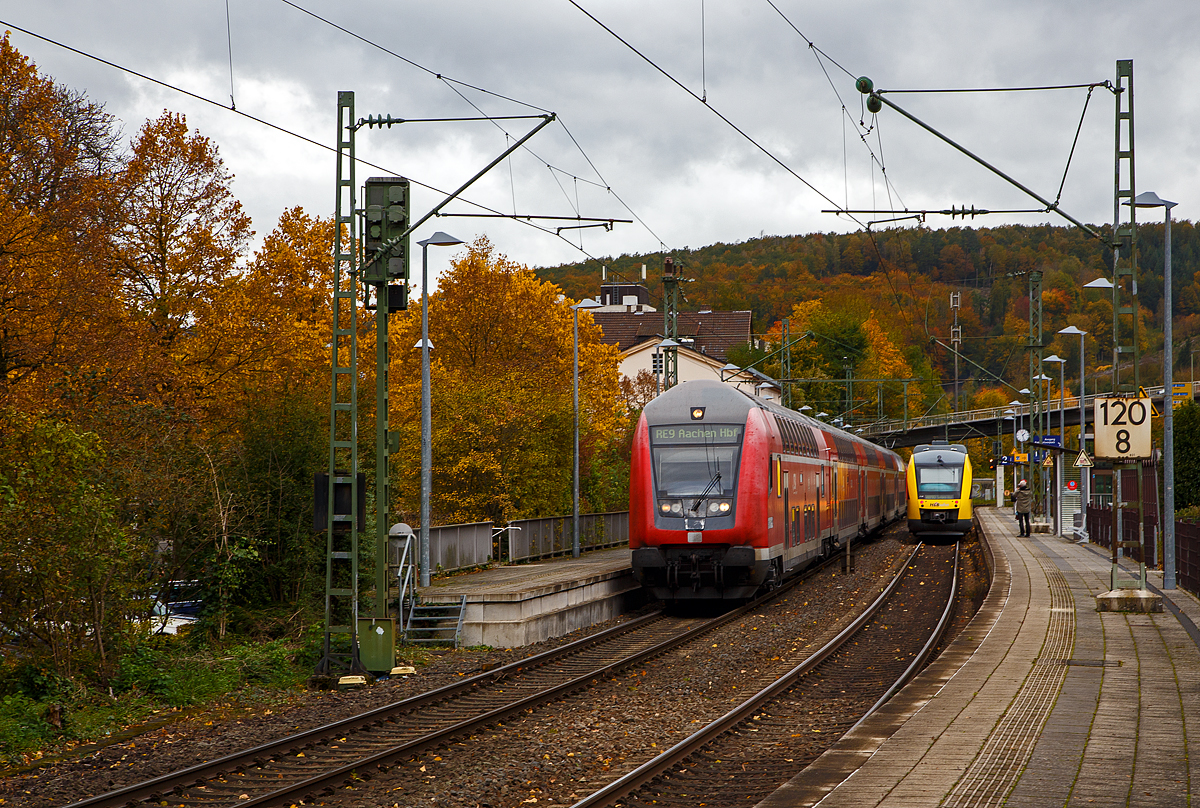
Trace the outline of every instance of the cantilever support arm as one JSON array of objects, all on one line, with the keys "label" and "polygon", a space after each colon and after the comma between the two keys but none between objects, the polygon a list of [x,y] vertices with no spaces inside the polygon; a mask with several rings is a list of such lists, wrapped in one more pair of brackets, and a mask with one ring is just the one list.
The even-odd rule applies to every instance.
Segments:
[{"label": "cantilever support arm", "polygon": [[919,119],[896,104],[885,98],[883,90],[873,90],[866,95],[890,107],[913,122],[1008,182],[1046,206],[1046,212],[1053,211],[1084,231],[1108,245],[1113,246],[1102,234],[1063,211],[1056,203],[1049,201],[1017,180]]},{"label": "cantilever support arm", "polygon": [[552,113],[539,117],[543,120],[524,136],[515,142],[486,166],[457,189],[449,194],[437,205],[419,219],[411,224],[401,235],[381,245],[372,257],[366,263],[388,254],[395,243],[400,243],[420,226],[440,212],[442,208],[451,202],[474,183],[535,135],[546,126],[556,120],[556,114]]}]

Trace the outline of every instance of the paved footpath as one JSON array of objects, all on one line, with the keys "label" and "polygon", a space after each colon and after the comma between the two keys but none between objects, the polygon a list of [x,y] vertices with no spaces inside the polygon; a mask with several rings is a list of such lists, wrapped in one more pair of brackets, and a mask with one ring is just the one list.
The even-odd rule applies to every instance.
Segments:
[{"label": "paved footpath", "polygon": [[978,511],[981,524],[994,553],[994,581],[981,610],[950,647],[899,695],[759,807],[820,805],[824,808],[963,806],[1192,806],[1192,792],[1200,793],[1200,649],[1192,633],[1200,622],[1200,602],[1180,589],[1163,593],[1184,616],[1183,621],[1170,611],[1152,615],[1096,612],[1094,596],[1108,589],[1111,561],[1100,548],[1046,535],[1019,539],[1011,514],[990,508]]}]

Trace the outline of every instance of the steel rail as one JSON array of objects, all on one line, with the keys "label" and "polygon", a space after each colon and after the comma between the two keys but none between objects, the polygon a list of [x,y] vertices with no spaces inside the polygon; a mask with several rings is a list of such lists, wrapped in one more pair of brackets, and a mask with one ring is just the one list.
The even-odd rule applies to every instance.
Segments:
[{"label": "steel rail", "polygon": [[956,601],[961,550],[961,541],[955,543],[954,567],[947,604],[930,638],[905,671],[861,718],[847,732],[856,728],[894,696],[902,688],[910,682],[923,667],[934,650],[943,637],[951,619]]},{"label": "steel rail", "polygon": [[671,639],[505,706],[349,764],[337,768],[254,799],[238,801],[237,805],[246,808],[260,808],[277,805],[293,805],[297,799],[305,801],[317,796],[331,794],[336,787],[362,776],[362,772],[393,763],[397,760],[443,744],[452,738],[526,711],[586,687],[589,683],[672,650],[737,619],[790,590],[797,584],[840,559],[840,555],[834,555],[794,577],[786,584],[726,614],[708,621]]},{"label": "steel rail", "polygon": [[476,675],[440,688],[348,718],[298,733],[240,752],[202,763],[137,784],[72,803],[64,808],[106,808],[125,805],[173,791],[177,787],[212,778],[227,771],[298,748],[305,748],[333,734],[342,734],[386,720],[389,715],[407,712],[453,698],[531,668],[540,667],[638,629],[663,617],[661,612],[654,612],[559,647]]},{"label": "steel rail", "polygon": [[[537,655],[529,657],[417,696],[208,762],[70,804],[64,808],[118,808],[150,799],[161,800],[162,796],[237,769],[255,765],[297,749],[310,748],[322,740],[380,724],[392,717],[452,698],[577,653],[662,619],[662,612],[656,612]],[[668,651],[738,618],[779,596],[841,558],[838,553],[789,579],[785,584],[731,612],[708,621],[673,638],[555,686],[412,741],[261,796],[236,802],[240,806],[287,804],[316,790],[331,790],[364,769],[385,764],[394,759],[445,742],[448,738],[558,698],[604,675]]]},{"label": "steel rail", "polygon": [[897,587],[925,544],[919,543],[894,578],[870,606],[832,639],[800,664],[735,708],[682,741],[618,779],[599,789],[587,797],[573,804],[570,808],[596,808],[610,805],[623,798],[743,721],[764,704],[771,701],[792,687],[798,679],[805,675],[838,650],[876,614]]}]

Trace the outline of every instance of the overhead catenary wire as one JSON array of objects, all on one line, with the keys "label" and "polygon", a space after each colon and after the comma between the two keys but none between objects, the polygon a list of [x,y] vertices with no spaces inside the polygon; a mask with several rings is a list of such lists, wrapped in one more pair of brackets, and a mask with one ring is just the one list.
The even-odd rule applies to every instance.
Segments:
[{"label": "overhead catenary wire", "polygon": [[232,42],[231,25],[229,5],[229,0],[225,0],[225,12],[227,28],[227,44],[229,63],[230,85],[230,109],[236,110],[234,83],[234,75],[232,55]]},{"label": "overhead catenary wire", "polygon": [[[465,88],[502,100],[522,105],[541,112],[550,112],[539,106],[451,77],[427,67],[321,15],[303,7],[291,0],[279,0],[288,6],[390,56],[394,57],[442,82],[481,115],[492,119],[494,125],[508,137],[513,136],[498,123],[499,118],[488,115],[461,90]],[[667,246],[648,224],[613,190],[577,139],[571,133],[560,116],[556,122],[563,130],[589,166],[600,180],[598,183],[553,165],[539,155],[527,144],[522,146],[522,150],[530,154],[547,168],[552,175],[556,172],[601,189],[613,197],[623,209],[666,250]],[[564,198],[570,198],[564,191]]]},{"label": "overhead catenary wire", "polygon": [[[336,148],[284,127],[240,110],[234,109],[214,100],[125,66],[14,24],[0,19],[0,26],[19,32],[167,89],[241,117],[298,140],[336,154]],[[592,259],[596,258],[553,230],[536,224],[526,219],[505,214],[486,205],[460,196],[458,200],[473,207],[517,222],[557,238]],[[408,176],[410,183],[439,194],[448,194],[445,190]],[[356,157],[356,163],[395,175],[396,170]]]},{"label": "overhead catenary wire", "polygon": [[[665,77],[697,101],[702,104],[732,129],[771,160],[820,197],[833,205],[837,203],[794,170],[775,154],[760,143],[752,136],[687,86],[586,9],[575,0],[568,0],[569,3]],[[861,227],[863,223],[856,221]]]}]

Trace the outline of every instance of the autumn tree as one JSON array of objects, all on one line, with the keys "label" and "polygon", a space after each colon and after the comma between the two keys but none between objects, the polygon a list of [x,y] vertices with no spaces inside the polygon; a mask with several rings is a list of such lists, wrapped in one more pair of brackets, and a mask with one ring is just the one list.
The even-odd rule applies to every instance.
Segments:
[{"label": "autumn tree", "polygon": [[229,279],[252,234],[249,219],[230,189],[232,177],[225,168],[213,141],[188,129],[184,115],[165,111],[157,120],[147,121],[133,141],[131,154],[122,172],[122,218],[116,239],[124,296],[148,339],[147,360],[159,367],[158,385],[166,387],[192,386],[191,392],[198,392],[186,373],[212,358],[212,352],[225,346],[205,345],[194,351],[184,338],[197,322],[210,315],[223,283]]},{"label": "autumn tree", "polygon": [[[432,393],[434,469],[433,506],[435,519],[441,522],[551,515],[568,512],[571,503],[573,312],[557,286],[539,281],[529,269],[497,253],[486,237],[480,237],[456,260],[430,300],[430,338],[433,344]],[[586,312],[580,315],[581,417],[583,476],[590,476],[590,461],[600,455],[618,430],[618,378],[615,347],[603,344],[600,330]],[[396,462],[396,486],[406,511],[415,512],[418,492],[420,353],[407,348],[419,339],[420,309],[415,305],[393,326],[393,344],[406,347],[397,351],[392,376],[392,419],[401,435],[403,462]]]},{"label": "autumn tree", "polygon": [[53,418],[0,409],[0,631],[17,641],[31,660],[47,662],[59,675],[71,676],[82,668],[104,677],[111,672],[131,619],[147,614],[152,545],[144,535],[120,525],[114,515],[118,503],[103,474],[104,449],[97,434],[78,431]]},{"label": "autumn tree", "polygon": [[111,116],[81,93],[56,85],[13,47],[7,35],[0,39],[0,279],[0,398],[29,405],[48,404],[70,374],[102,373],[120,356],[113,343],[120,330],[121,312],[113,284],[108,241],[111,230],[114,173],[118,165],[117,131]]}]

